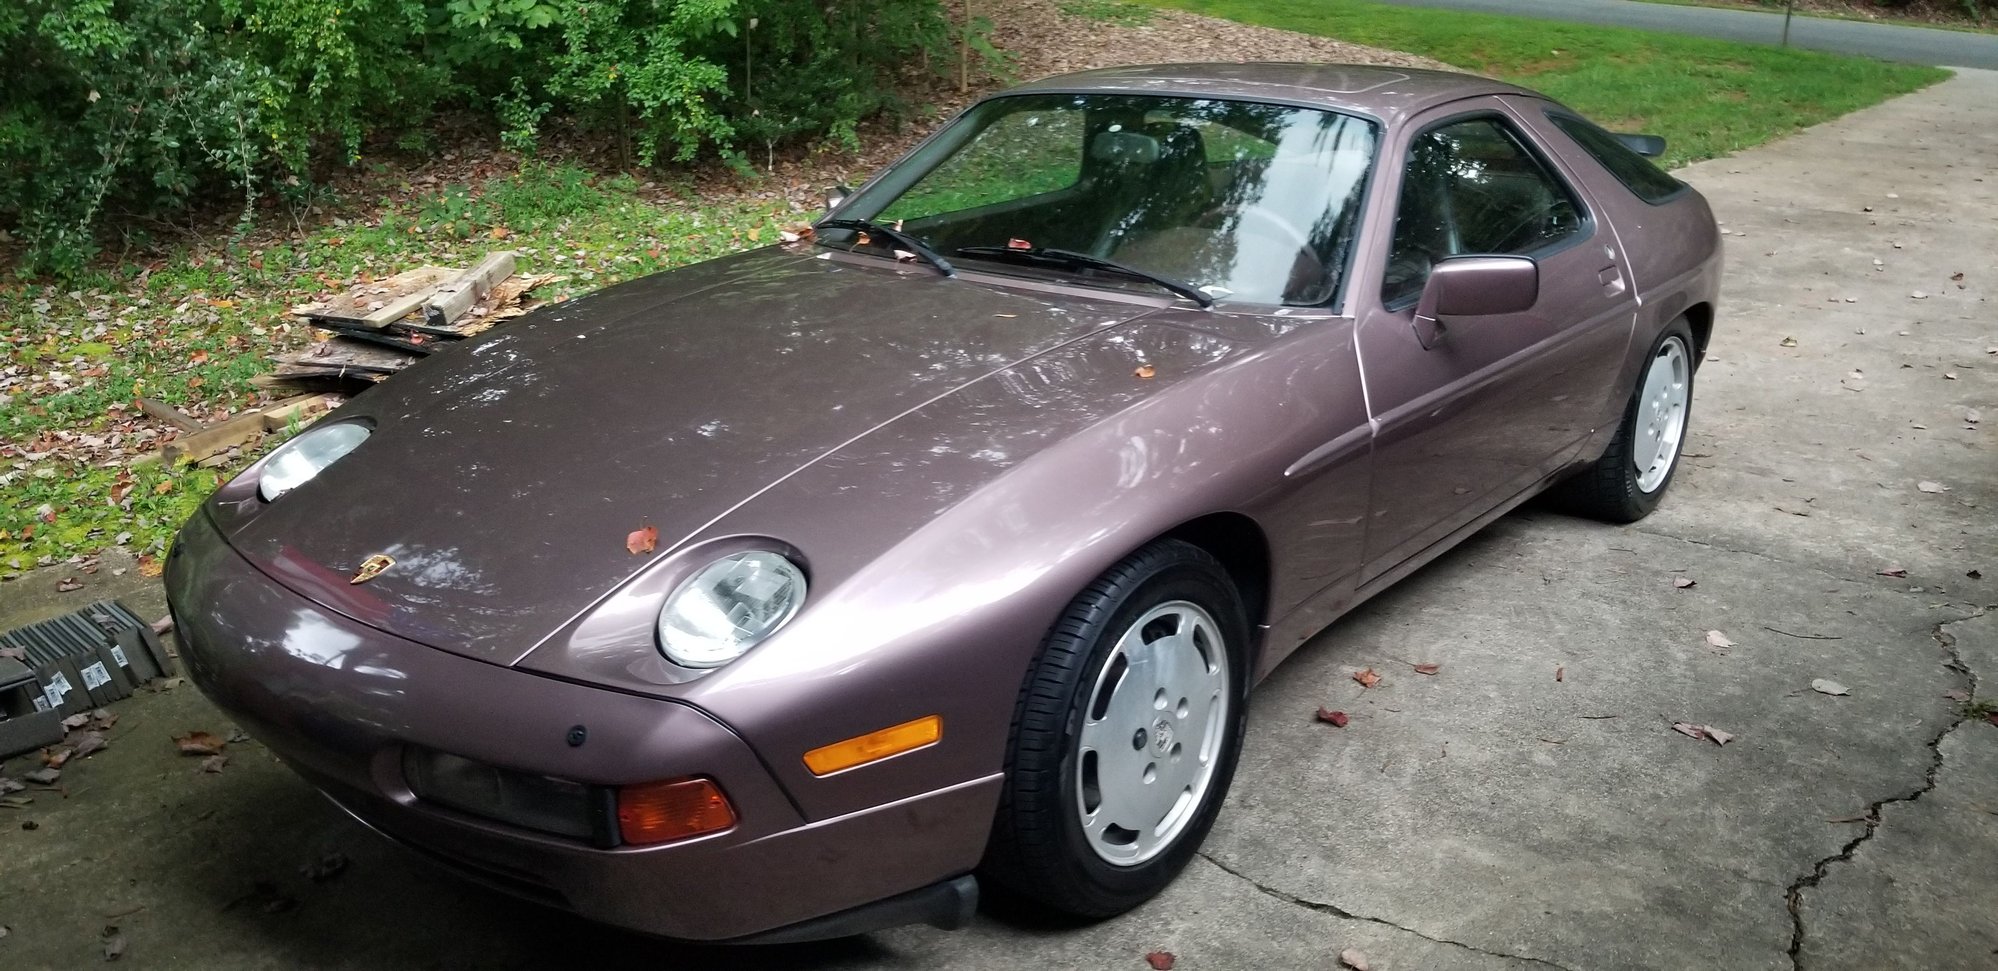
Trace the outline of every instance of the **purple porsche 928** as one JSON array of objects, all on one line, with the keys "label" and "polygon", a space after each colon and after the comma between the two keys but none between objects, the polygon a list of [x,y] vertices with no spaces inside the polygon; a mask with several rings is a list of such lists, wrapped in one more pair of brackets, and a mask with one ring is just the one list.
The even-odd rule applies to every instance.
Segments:
[{"label": "purple porsche 928", "polygon": [[[304,778],[359,821],[472,880],[611,924],[688,940],[781,941],[845,935],[902,923],[963,924],[983,884],[1086,918],[1119,914],[1159,892],[1194,854],[1225,802],[1252,688],[1291,652],[1350,609],[1543,490],[1583,514],[1625,523],[1651,512],[1673,479],[1720,282],[1719,232],[1702,196],[1648,162],[1659,140],[1607,132],[1544,96],[1477,77],[1388,68],[1254,63],[1114,68],[1048,79],[982,99],[855,192],[840,191],[810,237],[639,279],[543,310],[432,358],[339,409],[225,485],[179,533],[165,575],[190,674],[203,691]],[[624,537],[644,524],[657,530],[657,550],[628,552]]]}]

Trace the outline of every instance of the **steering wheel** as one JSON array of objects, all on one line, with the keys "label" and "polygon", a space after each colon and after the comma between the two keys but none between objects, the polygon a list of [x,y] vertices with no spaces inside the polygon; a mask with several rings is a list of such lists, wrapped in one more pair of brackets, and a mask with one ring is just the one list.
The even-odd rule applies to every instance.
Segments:
[{"label": "steering wheel", "polygon": [[1268,238],[1273,237],[1281,239],[1300,251],[1307,251],[1312,249],[1307,233],[1292,222],[1267,208],[1261,206],[1240,210],[1235,228],[1239,234]]}]

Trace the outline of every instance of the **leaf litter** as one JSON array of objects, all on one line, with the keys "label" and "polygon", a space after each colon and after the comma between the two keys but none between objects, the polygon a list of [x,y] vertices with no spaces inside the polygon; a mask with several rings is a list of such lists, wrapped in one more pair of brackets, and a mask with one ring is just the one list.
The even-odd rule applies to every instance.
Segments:
[{"label": "leaf litter", "polygon": [[1696,740],[1711,740],[1717,745],[1723,746],[1734,739],[1734,735],[1707,725],[1700,725],[1684,722],[1676,722],[1671,725],[1671,729]]}]

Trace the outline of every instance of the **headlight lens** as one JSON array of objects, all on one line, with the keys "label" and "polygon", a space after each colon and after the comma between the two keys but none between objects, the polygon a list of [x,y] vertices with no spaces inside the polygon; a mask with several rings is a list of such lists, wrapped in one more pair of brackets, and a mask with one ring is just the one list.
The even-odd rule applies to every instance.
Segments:
[{"label": "headlight lens", "polygon": [[673,662],[692,668],[712,668],[729,662],[781,628],[801,607],[806,594],[806,579],[801,569],[780,554],[764,551],[747,551],[727,556],[708,565],[678,586],[664,603],[657,624],[661,649]]},{"label": "headlight lens", "polygon": [[303,484],[361,444],[371,434],[368,427],[357,422],[347,421],[318,427],[302,433],[279,447],[265,462],[260,475],[258,490],[261,497],[268,502]]}]

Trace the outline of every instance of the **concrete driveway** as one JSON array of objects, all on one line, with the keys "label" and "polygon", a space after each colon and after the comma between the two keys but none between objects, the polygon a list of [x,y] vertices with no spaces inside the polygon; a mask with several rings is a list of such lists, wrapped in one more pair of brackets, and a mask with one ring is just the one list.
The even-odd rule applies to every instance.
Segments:
[{"label": "concrete driveway", "polygon": [[[170,968],[527,968],[531,967],[1142,968],[1147,951],[1174,951],[1180,968],[1333,968],[1346,947],[1365,952],[1373,968],[1993,968],[1998,953],[1998,730],[1944,695],[1998,684],[1998,512],[1998,330],[1989,298],[1998,288],[1998,74],[1966,72],[1953,81],[1758,150],[1685,170],[1727,220],[1730,268],[1723,317],[1698,389],[1687,465],[1661,512],[1635,528],[1610,528],[1535,510],[1513,516],[1335,627],[1278,672],[1256,697],[1243,769],[1206,851],[1168,893],[1129,917],[1092,927],[1056,926],[992,904],[966,932],[904,929],[841,942],[754,951],[676,947],[606,931],[454,882],[358,830],[251,743],[236,743],[221,774],[200,774],[167,741],[185,729],[228,730],[221,717],[188,687],[126,701],[109,750],[64,771],[66,789],[0,815],[0,962],[13,969],[97,965],[111,925],[128,966]],[[8,626],[72,606],[42,574],[0,588],[0,622]],[[121,592],[157,610],[158,593],[124,576],[70,597]],[[1724,747],[1673,731],[1675,721],[1711,726],[1734,736]],[[349,864],[317,883],[300,870],[332,853]],[[1353,714],[1344,730],[1312,721],[1321,704]],[[1367,666],[1385,675],[1371,690],[1349,677]],[[1848,686],[1845,697],[1814,692],[1814,678]]]},{"label": "concrete driveway", "polygon": [[[1753,43],[1778,44],[1785,35],[1783,12],[1712,8],[1643,0],[1380,0],[1396,5],[1440,8],[1641,29]],[[1790,20],[1787,43],[1794,47],[1921,64],[1998,69],[1998,34],[1808,16],[1801,12]]]}]

